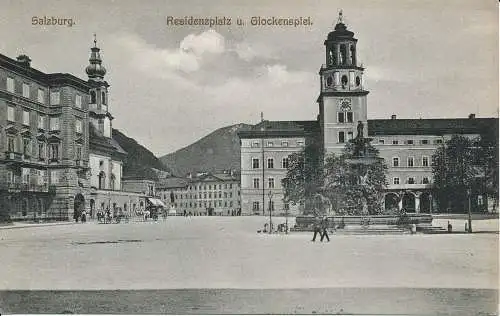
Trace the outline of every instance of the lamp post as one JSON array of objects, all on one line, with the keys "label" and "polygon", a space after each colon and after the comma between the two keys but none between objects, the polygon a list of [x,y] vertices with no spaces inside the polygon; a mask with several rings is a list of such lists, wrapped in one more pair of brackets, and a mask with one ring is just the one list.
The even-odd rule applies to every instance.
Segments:
[{"label": "lamp post", "polygon": [[468,201],[468,233],[472,233],[472,227],[471,208],[471,188],[467,189]]},{"label": "lamp post", "polygon": [[269,234],[273,233],[272,232],[272,200],[273,194],[271,190],[270,189],[268,194],[269,198]]},{"label": "lamp post", "polygon": [[288,234],[288,207],[286,207],[285,210],[285,233]]}]

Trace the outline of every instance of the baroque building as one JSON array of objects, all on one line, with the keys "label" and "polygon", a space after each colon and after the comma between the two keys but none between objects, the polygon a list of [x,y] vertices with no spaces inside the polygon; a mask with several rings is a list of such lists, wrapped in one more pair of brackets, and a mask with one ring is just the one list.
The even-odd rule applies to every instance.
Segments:
[{"label": "baroque building", "polygon": [[55,73],[44,73],[31,67],[31,58],[22,54],[15,60],[0,54],[0,218],[9,217],[14,220],[70,220],[85,210],[93,218],[97,210],[109,208],[113,212],[130,212],[137,208],[144,208],[154,195],[154,190],[134,190],[137,186],[129,186],[130,191],[123,191],[122,170],[127,154],[112,137],[112,116],[110,112],[108,92],[109,84],[103,79],[106,73],[100,55],[95,39],[86,71],[88,78],[87,82],[71,74]]},{"label": "baroque building", "polygon": [[[290,144],[303,144],[312,139],[318,140],[322,145],[322,155],[340,154],[347,143],[356,136],[356,131],[359,121],[364,125],[363,136],[370,138],[388,167],[388,184],[384,199],[385,209],[404,208],[409,212],[423,213],[442,212],[432,197],[433,180],[431,162],[432,155],[436,149],[454,135],[458,134],[473,138],[481,137],[498,142],[498,118],[476,118],[473,113],[467,118],[425,119],[397,119],[395,114],[389,119],[367,119],[367,97],[369,93],[364,87],[363,80],[364,69],[358,62],[357,40],[344,23],[340,12],[338,21],[333,31],[329,32],[325,41],[325,62],[321,66],[319,72],[320,89],[318,99],[319,113],[317,121],[264,121],[256,125],[249,131],[243,131],[238,134],[241,141],[241,174],[242,210],[244,214],[269,214],[269,208],[276,214],[287,212],[290,206],[283,202],[283,188],[275,185],[282,182],[268,179],[283,179],[286,175],[286,167],[276,168],[276,164],[266,165],[269,160],[285,161],[290,153],[301,151],[300,146]],[[472,211],[486,211],[488,207],[488,199],[484,188],[478,187],[472,193]],[[291,213],[297,213],[299,209],[293,209]],[[273,193],[270,199],[268,191]]]},{"label": "baroque building", "polygon": [[205,172],[194,175],[190,174],[187,178],[180,178],[172,177],[161,180],[157,185],[157,194],[164,204],[175,209],[177,214],[185,214],[202,215],[238,215],[241,209],[240,192],[240,183],[238,175],[229,171],[211,173]]}]

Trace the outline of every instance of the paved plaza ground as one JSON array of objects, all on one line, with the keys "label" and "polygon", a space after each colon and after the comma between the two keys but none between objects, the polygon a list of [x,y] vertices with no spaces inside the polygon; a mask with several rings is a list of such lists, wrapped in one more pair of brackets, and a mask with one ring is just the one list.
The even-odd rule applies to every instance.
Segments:
[{"label": "paved plaza ground", "polygon": [[[381,307],[385,313],[390,308],[409,306],[407,301],[415,299],[433,306],[425,297],[431,297],[438,307],[462,303],[465,295],[469,308],[482,306],[484,312],[498,307],[498,232],[498,220],[475,221],[473,227],[490,233],[427,235],[332,235],[330,243],[312,243],[309,233],[292,233],[288,235],[269,235],[256,233],[268,219],[263,217],[174,217],[156,222],[134,222],[108,225],[93,223],[9,229],[0,229],[0,290],[11,290],[0,294],[0,301],[12,308],[21,296],[12,290],[167,290],[157,295],[171,298],[169,290],[190,289],[206,289],[205,295],[220,303],[220,289],[232,291],[225,310],[215,307],[214,312],[265,312],[275,305],[268,302],[267,309],[238,309],[234,305],[238,298],[250,304],[251,300],[246,295],[252,292],[254,300],[266,290],[269,296],[286,303],[295,296],[293,308],[273,310],[278,313],[334,312],[353,305],[353,296],[378,306],[376,295],[386,292],[389,296],[400,295],[398,303]],[[324,302],[314,306],[309,305],[319,297],[336,304],[327,308]],[[150,312],[187,312],[181,309],[161,308]],[[297,300],[311,296],[315,290],[321,293],[303,302],[302,311]],[[88,292],[102,299],[114,292]],[[202,313],[208,311],[195,309],[190,313]],[[456,225],[462,227],[464,220],[457,220]],[[65,292],[68,297],[78,297],[70,292]],[[447,220],[439,220],[439,224],[447,225]],[[298,289],[317,289],[303,292]],[[432,291],[438,291],[439,300]]]}]

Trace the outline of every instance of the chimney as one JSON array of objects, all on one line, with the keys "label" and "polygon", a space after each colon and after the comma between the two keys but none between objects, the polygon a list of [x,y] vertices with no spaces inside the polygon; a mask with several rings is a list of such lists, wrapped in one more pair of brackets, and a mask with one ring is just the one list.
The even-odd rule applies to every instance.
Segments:
[{"label": "chimney", "polygon": [[468,118],[471,119],[475,119],[475,115],[476,114],[472,113],[470,114],[469,114]]},{"label": "chimney", "polygon": [[31,67],[30,66],[31,59],[28,56],[23,54],[24,55],[19,55],[17,58],[17,62],[22,66],[27,68]]},{"label": "chimney", "polygon": [[396,120],[397,116],[394,114],[392,115],[391,116],[391,120]]}]

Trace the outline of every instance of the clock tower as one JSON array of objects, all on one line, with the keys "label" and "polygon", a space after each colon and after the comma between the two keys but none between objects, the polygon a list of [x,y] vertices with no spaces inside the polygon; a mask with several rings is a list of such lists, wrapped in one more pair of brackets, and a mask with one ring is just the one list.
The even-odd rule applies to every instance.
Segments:
[{"label": "clock tower", "polygon": [[[331,153],[340,154],[348,141],[356,136],[356,128],[360,120],[367,127],[367,104],[366,99],[369,92],[363,89],[363,74],[364,68],[358,65],[356,47],[357,41],[353,32],[349,31],[343,21],[342,11],[340,11],[338,21],[333,31],[329,33],[324,43],[325,47],[325,62],[319,71],[321,87],[320,94],[317,101],[319,105],[319,115],[323,145],[325,155]],[[367,137],[367,128],[365,128],[363,137]]]}]

